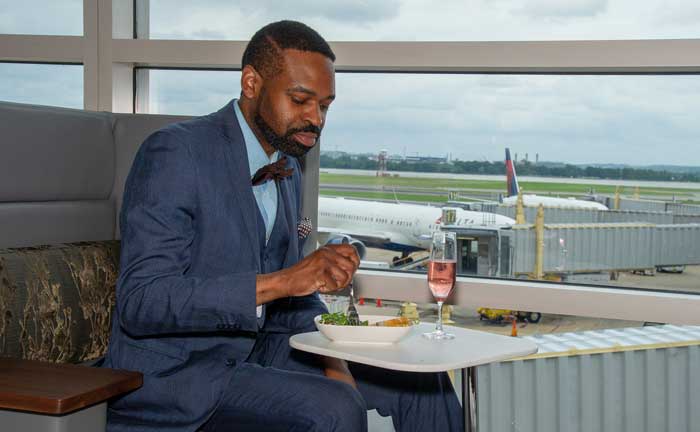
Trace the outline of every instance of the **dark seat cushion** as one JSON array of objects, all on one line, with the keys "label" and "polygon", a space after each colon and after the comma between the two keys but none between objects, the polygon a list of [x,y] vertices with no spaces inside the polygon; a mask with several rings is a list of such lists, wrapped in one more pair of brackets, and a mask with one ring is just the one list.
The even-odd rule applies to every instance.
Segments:
[{"label": "dark seat cushion", "polygon": [[76,363],[97,359],[105,353],[108,344],[112,310],[115,303],[115,287],[118,275],[119,257],[119,241],[102,241],[13,249],[0,249],[0,356],[65,363]]}]

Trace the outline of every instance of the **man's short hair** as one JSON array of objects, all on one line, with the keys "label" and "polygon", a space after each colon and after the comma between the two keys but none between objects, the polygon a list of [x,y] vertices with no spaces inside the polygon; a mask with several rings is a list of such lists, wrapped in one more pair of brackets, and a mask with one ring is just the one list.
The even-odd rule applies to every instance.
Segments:
[{"label": "man's short hair", "polygon": [[243,53],[242,66],[250,65],[265,78],[281,72],[283,66],[282,61],[282,49],[293,49],[301,51],[314,52],[321,54],[335,62],[335,55],[328,44],[319,33],[302,23],[289,20],[283,20],[266,25],[254,34]]}]

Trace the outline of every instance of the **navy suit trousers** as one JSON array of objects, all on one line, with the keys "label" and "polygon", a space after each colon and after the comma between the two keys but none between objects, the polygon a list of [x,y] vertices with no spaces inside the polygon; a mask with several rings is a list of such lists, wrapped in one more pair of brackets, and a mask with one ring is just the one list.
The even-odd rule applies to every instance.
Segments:
[{"label": "navy suit trousers", "polygon": [[462,410],[447,373],[415,373],[392,371],[354,363],[348,364],[358,386],[359,391],[346,384],[325,377],[317,356],[291,349],[288,343],[289,335],[260,333],[249,359],[233,367],[231,384],[216,411],[201,430],[208,432],[241,431],[314,431],[367,432],[367,409],[375,409],[383,416],[391,416],[397,432],[463,431]]}]

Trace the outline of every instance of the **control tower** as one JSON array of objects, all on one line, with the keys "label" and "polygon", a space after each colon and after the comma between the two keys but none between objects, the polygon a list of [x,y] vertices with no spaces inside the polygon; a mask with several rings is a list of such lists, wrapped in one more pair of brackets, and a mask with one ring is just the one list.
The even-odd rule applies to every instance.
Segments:
[{"label": "control tower", "polygon": [[378,155],[377,158],[378,163],[376,175],[377,177],[381,177],[388,176],[387,169],[388,150],[381,150]]}]

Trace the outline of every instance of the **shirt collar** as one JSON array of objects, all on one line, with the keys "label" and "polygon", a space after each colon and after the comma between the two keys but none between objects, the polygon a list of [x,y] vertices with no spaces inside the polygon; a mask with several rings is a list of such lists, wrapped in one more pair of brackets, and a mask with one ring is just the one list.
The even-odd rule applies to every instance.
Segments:
[{"label": "shirt collar", "polygon": [[250,173],[251,177],[261,168],[266,165],[277,161],[279,157],[279,152],[275,151],[269,158],[267,155],[259,141],[248,124],[240,109],[237,98],[233,104],[236,117],[240,126],[246,148],[249,164]]}]

